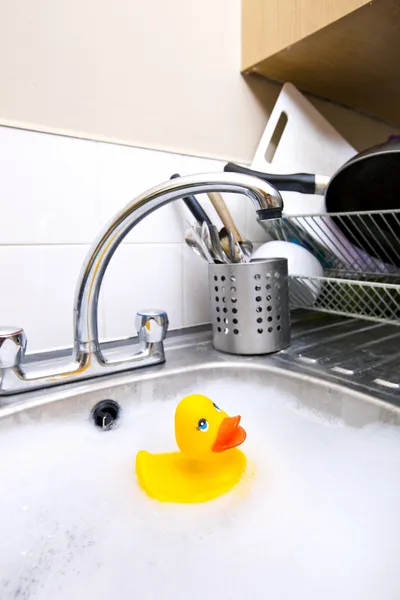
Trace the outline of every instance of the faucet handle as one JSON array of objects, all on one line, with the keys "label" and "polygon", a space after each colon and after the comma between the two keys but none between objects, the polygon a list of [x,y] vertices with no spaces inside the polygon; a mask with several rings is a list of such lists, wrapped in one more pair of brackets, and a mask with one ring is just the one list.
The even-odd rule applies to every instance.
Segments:
[{"label": "faucet handle", "polygon": [[151,309],[147,310],[139,311],[136,316],[136,327],[140,341],[142,342],[151,343],[161,342],[165,339],[169,323],[167,314],[164,310]]},{"label": "faucet handle", "polygon": [[22,365],[27,343],[27,339],[24,331],[22,328],[7,326],[0,326],[0,368],[8,368]]}]

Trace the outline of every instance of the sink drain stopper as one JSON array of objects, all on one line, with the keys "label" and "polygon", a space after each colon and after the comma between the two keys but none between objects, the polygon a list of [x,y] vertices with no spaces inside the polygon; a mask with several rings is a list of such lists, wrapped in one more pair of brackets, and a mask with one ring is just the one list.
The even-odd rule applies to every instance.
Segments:
[{"label": "sink drain stopper", "polygon": [[95,405],[92,411],[92,417],[95,425],[105,431],[112,429],[119,418],[121,409],[118,403],[112,400],[104,400]]}]

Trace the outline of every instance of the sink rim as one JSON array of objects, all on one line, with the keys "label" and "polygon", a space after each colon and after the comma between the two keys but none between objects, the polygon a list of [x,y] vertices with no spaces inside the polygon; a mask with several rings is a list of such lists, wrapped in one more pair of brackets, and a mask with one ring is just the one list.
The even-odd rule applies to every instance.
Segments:
[{"label": "sink rim", "polygon": [[400,408],[395,399],[381,397],[354,384],[343,384],[339,377],[319,372],[301,362],[290,360],[285,352],[270,355],[250,356],[236,356],[215,351],[211,343],[211,333],[203,328],[199,331],[187,331],[181,335],[171,337],[166,349],[167,362],[159,365],[117,373],[82,381],[13,396],[0,406],[0,420],[40,407],[63,401],[76,396],[84,396],[93,392],[100,392],[117,387],[175,376],[189,372],[197,372],[212,370],[231,370],[236,372],[242,368],[261,374],[270,373],[303,383],[309,383],[326,391],[335,391],[341,394],[346,394],[355,400],[361,401],[379,408],[384,408],[392,414],[396,421],[400,421]]}]

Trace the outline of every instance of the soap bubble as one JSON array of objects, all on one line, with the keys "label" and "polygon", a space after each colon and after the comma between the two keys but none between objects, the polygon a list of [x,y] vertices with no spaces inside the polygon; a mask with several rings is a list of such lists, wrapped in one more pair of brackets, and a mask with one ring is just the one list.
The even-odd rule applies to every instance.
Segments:
[{"label": "soap bubble", "polygon": [[[200,388],[185,391],[163,402],[151,400],[126,408],[117,429],[101,433],[87,419],[0,428],[0,600],[68,600],[75,599],[102,600],[155,600],[268,600],[397,600],[400,596],[400,429],[378,423],[358,429],[300,407],[296,400],[276,389],[229,380],[207,382]],[[242,448],[249,462],[245,479],[228,494],[212,502],[196,505],[163,504],[148,498],[138,486],[135,473],[135,457],[137,450],[168,451],[176,449],[173,427],[175,406],[182,396],[193,392],[205,394],[230,414],[240,414],[248,437]]]}]

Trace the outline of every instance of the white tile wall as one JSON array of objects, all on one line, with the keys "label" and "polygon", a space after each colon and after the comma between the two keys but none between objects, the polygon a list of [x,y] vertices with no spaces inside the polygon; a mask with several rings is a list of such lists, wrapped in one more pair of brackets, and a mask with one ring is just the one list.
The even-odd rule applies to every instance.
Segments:
[{"label": "white tile wall", "polygon": [[97,234],[104,220],[98,201],[96,163],[97,155],[95,142],[77,140],[72,138],[43,134],[10,128],[0,127],[0,203],[1,215],[0,244],[52,244],[90,243]]},{"label": "white tile wall", "polygon": [[205,323],[210,320],[208,296],[208,270],[206,261],[199,261],[199,259],[188,247],[183,246],[183,278],[184,282],[183,295],[183,326],[195,325]]},{"label": "white tile wall", "polygon": [[[72,345],[72,309],[76,281],[83,261],[95,237],[116,212],[137,195],[170,177],[174,172],[185,174],[223,170],[222,162],[193,157],[0,127],[0,323],[22,326],[27,331],[29,352]],[[168,310],[171,329],[209,321],[207,265],[182,243],[187,220],[194,221],[182,202],[175,202],[155,212],[137,226],[127,237],[112,259],[102,287],[99,311],[99,328],[102,339],[114,339],[135,334],[134,321],[136,310],[147,307],[159,307]],[[248,200],[237,195],[227,195],[226,199],[239,228],[246,234],[250,231],[256,241],[263,241],[263,230],[253,224],[255,214]],[[216,224],[220,223],[207,197],[198,197]]]},{"label": "white tile wall", "polygon": [[0,278],[1,282],[0,303],[0,324],[22,326],[27,334],[30,351],[71,345],[73,332],[72,327],[72,313],[75,284],[84,258],[89,249],[89,245],[58,245],[0,245]]},{"label": "white tile wall", "polygon": [[[132,335],[136,332],[134,323],[136,311],[141,308],[161,308],[167,310],[171,329],[182,327],[183,321],[183,287],[182,264],[182,244],[122,244],[116,252],[105,275],[102,292],[102,307],[104,314],[104,329],[99,328],[103,339],[113,339]],[[198,257],[198,263],[202,260]]]}]

